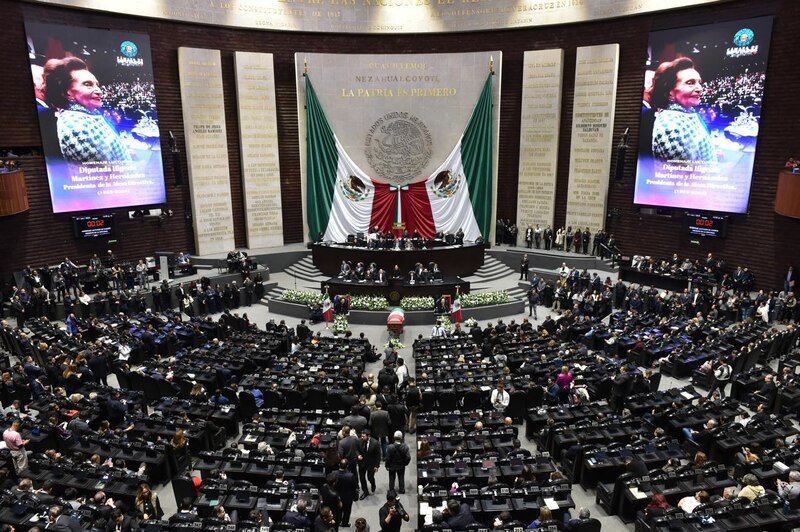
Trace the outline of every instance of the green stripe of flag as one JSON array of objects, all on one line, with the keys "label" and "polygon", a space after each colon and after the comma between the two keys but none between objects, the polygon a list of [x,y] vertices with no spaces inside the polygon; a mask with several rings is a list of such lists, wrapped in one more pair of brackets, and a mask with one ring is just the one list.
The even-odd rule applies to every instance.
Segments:
[{"label": "green stripe of flag", "polygon": [[310,77],[306,74],[307,146],[307,215],[310,239],[315,240],[318,234],[326,231],[330,215],[337,172],[338,156],[333,132],[313,88]]},{"label": "green stripe of flag", "polygon": [[478,101],[463,136],[461,148],[462,161],[474,215],[484,239],[488,239],[491,226],[492,194],[492,75],[490,74],[485,83]]}]

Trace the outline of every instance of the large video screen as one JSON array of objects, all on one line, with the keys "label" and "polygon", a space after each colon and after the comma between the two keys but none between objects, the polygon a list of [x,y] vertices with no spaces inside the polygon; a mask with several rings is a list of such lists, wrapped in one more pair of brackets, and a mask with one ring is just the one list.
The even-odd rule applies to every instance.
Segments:
[{"label": "large video screen", "polygon": [[759,131],[762,103],[772,24],[772,16],[751,19],[651,32],[646,65],[634,203],[641,205],[734,213],[747,212],[755,153]]},{"label": "large video screen", "polygon": [[103,30],[26,21],[27,44],[53,210],[58,213],[158,204],[166,201],[149,37],[145,34]]}]

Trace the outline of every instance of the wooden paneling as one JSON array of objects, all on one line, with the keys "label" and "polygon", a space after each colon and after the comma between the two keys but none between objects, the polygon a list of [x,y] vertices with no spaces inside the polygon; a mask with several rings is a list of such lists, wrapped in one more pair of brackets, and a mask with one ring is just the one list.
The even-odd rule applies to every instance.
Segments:
[{"label": "wooden paneling", "polygon": [[[284,233],[286,243],[303,241],[294,56],[295,51],[350,53],[431,53],[500,49],[504,52],[500,126],[498,216],[515,219],[516,208],[522,64],[524,50],[565,48],[564,75],[555,224],[563,225],[566,203],[576,47],[617,42],[621,45],[620,65],[614,133],[615,144],[625,128],[630,127],[632,141],[638,133],[644,62],[649,30],[769,14],[776,15],[749,215],[732,216],[727,239],[702,241],[699,245],[691,244],[678,219],[640,216],[632,204],[635,141],[628,153],[624,180],[610,185],[608,208],[618,209],[621,217],[608,223],[625,252],[664,255],[679,254],[699,257],[711,251],[733,264],[748,264],[762,287],[776,286],[786,263],[800,264],[800,222],[773,213],[777,174],[787,158],[798,153],[795,131],[800,121],[800,107],[794,104],[797,99],[797,63],[800,38],[793,25],[800,15],[800,3],[793,0],[735,1],[674,12],[546,28],[419,36],[370,36],[267,32],[238,30],[115,16],[0,0],[5,23],[0,58],[4,67],[4,101],[0,109],[0,147],[41,146],[27,62],[23,21],[26,16],[49,22],[105,28],[125,28],[150,34],[161,131],[173,130],[183,150],[182,123],[177,64],[178,46],[217,48],[222,51],[236,243],[243,246],[245,238],[233,70],[233,51],[273,52],[275,61]],[[106,242],[73,240],[69,216],[52,214],[43,160],[35,157],[24,160],[31,211],[0,221],[0,245],[6,250],[0,263],[3,275],[27,263],[53,262],[68,254],[82,261],[93,251],[105,251]],[[165,160],[168,206],[176,215],[160,228],[154,220],[120,220],[121,233],[114,251],[124,258],[135,258],[159,249],[192,249],[191,229],[182,220],[188,210],[188,186],[176,187],[170,159]]]}]

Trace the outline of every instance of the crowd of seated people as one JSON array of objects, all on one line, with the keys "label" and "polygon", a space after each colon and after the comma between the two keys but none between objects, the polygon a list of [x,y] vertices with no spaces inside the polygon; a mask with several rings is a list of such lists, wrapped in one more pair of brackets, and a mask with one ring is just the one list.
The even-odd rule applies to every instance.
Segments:
[{"label": "crowd of seated people", "polygon": [[680,258],[676,252],[671,258],[662,258],[639,255],[634,255],[631,262],[631,267],[637,270],[677,278],[686,278],[699,281],[704,281],[709,284],[717,285],[723,290],[738,293],[751,291],[756,279],[747,267],[738,266],[735,270],[731,271],[727,266],[724,260],[715,257],[710,252],[704,260],[698,259]]},{"label": "crowd of seated people", "polygon": [[342,261],[338,278],[346,282],[385,284],[391,279],[403,279],[409,284],[423,284],[443,281],[443,275],[436,262],[431,262],[425,265],[419,262],[415,264],[414,269],[403,273],[397,265],[388,272],[384,269],[378,267],[377,263],[373,262],[368,265],[362,262],[354,264],[350,261]]},{"label": "crowd of seated people", "polygon": [[[606,322],[579,301],[537,327],[525,319],[479,326],[476,322],[415,342],[416,379],[391,347],[384,352],[383,368],[376,376],[364,372],[364,363],[375,351],[364,338],[330,338],[272,321],[263,330],[228,312],[218,322],[199,318],[183,321],[182,314],[168,310],[77,320],[74,331],[64,330],[45,319],[28,319],[25,329],[2,326],[2,346],[21,361],[0,383],[0,402],[11,401],[5,424],[28,411],[27,423],[12,429],[44,456],[27,456],[34,489],[65,470],[77,474],[84,497],[94,498],[100,490],[116,494],[113,522],[142,523],[157,512],[158,503],[136,482],[160,482],[186,471],[188,454],[198,458],[199,485],[180,495],[181,509],[169,522],[227,523],[296,522],[327,527],[348,522],[347,504],[376,490],[368,469],[359,466],[357,451],[371,447],[395,458],[402,449],[402,431],[419,434],[418,476],[429,505],[432,531],[440,519],[456,531],[474,524],[510,530],[518,523],[574,529],[593,520],[585,509],[571,512],[570,484],[596,485],[604,510],[633,519],[648,500],[623,498],[630,486],[646,494],[653,486],[664,489],[669,506],[705,490],[711,499],[733,485],[751,502],[737,501],[743,510],[781,503],[780,495],[750,485],[747,468],[774,451],[787,459],[799,449],[795,428],[761,411],[743,425],[738,402],[713,395],[708,400],[691,388],[657,392],[657,375],[640,369],[648,359],[691,371],[709,358],[753,353],[757,368],[793,351],[797,339],[754,320],[675,304],[657,305],[661,294],[622,285],[618,311]],[[402,493],[391,492],[381,513],[399,526]],[[524,418],[528,435],[539,442],[534,456],[520,447],[519,425]],[[43,510],[35,503],[0,498],[0,505],[15,506],[26,516]],[[745,441],[753,455],[735,463],[726,450]],[[787,469],[770,483],[789,495],[794,476]],[[234,446],[226,443],[231,417],[244,423]],[[100,378],[113,370],[124,390],[109,389]],[[402,458],[394,470],[398,492],[406,490]],[[66,517],[87,524],[103,518],[87,511]],[[609,308],[616,302],[616,287],[603,286]],[[56,484],[53,495],[64,498],[64,486]],[[250,513],[263,499],[266,512]],[[683,490],[666,491],[679,478]],[[691,514],[706,515],[701,501]],[[10,467],[20,463],[9,453]]]},{"label": "crowd of seated people", "polygon": [[[156,261],[143,259],[133,262],[119,261],[111,249],[101,257],[94,253],[83,266],[77,264],[67,257],[57,265],[36,267],[26,266],[21,273],[22,281],[18,286],[14,286],[10,295],[10,315],[21,323],[29,318],[47,316],[55,319],[59,304],[63,304],[68,316],[76,306],[87,318],[91,307],[100,309],[95,315],[100,315],[108,311],[115,312],[114,308],[138,308],[139,304],[145,305],[142,292],[148,290],[160,299],[152,304],[160,306],[161,301],[166,301],[166,293],[170,290],[168,284],[164,282],[151,286],[151,279],[157,270]],[[189,255],[182,252],[177,255],[175,267],[184,274],[194,272]]]},{"label": "crowd of seated people", "polygon": [[[602,465],[609,482],[622,472],[604,456],[588,459],[594,449],[631,449],[641,455],[647,466],[634,469],[624,480],[637,483],[663,465],[678,469],[678,476],[690,466],[681,452],[707,452],[716,460],[706,466],[708,478],[692,478],[690,498],[707,489],[712,496],[720,496],[725,487],[739,483],[747,496],[749,483],[727,457],[730,442],[751,442],[757,433],[759,445],[772,449],[775,432],[794,438],[791,448],[800,450],[796,427],[770,416],[773,407],[748,400],[757,413],[746,432],[740,428],[745,421],[738,403],[712,392],[707,400],[691,388],[652,395],[656,374],[646,368],[662,359],[662,365],[684,378],[705,361],[722,357],[751,359],[770,376],[767,362],[794,352],[798,336],[792,327],[778,331],[749,314],[721,312],[712,305],[686,296],[620,285],[606,288],[609,307],[616,303],[618,310],[607,325],[593,317],[578,304],[536,327],[527,322],[498,323],[482,328],[472,322],[467,329],[457,325],[446,334],[416,340],[414,347],[422,398],[419,425],[426,433],[420,444],[428,458],[418,463],[419,480],[432,507],[447,503],[437,490],[440,483],[446,490],[453,473],[454,452],[468,447],[476,454],[467,460],[465,477],[478,484],[477,495],[449,489],[459,502],[470,507],[473,518],[489,528],[497,500],[511,499],[511,519],[530,523],[537,510],[521,503],[526,493],[510,491],[482,500],[480,486],[485,459],[503,460],[503,451],[495,447],[495,433],[489,430],[482,440],[476,423],[498,423],[490,413],[496,406],[511,419],[528,412],[526,433],[540,442],[539,450],[564,459],[555,465],[572,481],[595,478]],[[627,486],[618,487],[612,482],[603,491],[610,514],[622,511],[620,495]],[[623,507],[626,519],[632,520],[644,502]],[[797,384],[790,368],[781,371],[790,388]],[[674,482],[659,472],[652,484]],[[527,431],[540,419],[543,433]],[[676,492],[670,490],[668,504],[677,505]],[[779,508],[775,494],[767,492],[770,503]],[[659,451],[668,440],[676,449]],[[441,516],[434,510],[432,531]],[[787,470],[779,480],[788,486]],[[754,512],[758,503],[744,507]],[[643,480],[642,491],[649,489]]]},{"label": "crowd of seated people", "polygon": [[[347,244],[379,250],[384,249],[403,250],[422,249],[445,245],[464,245],[464,232],[460,229],[454,233],[436,232],[432,238],[423,237],[417,229],[410,233],[406,228],[401,233],[396,235],[393,231],[381,231],[379,227],[372,227],[366,234],[352,235],[348,240]],[[317,239],[317,243],[322,243],[324,236],[320,233]]]},{"label": "crowd of seated people", "polygon": [[228,273],[241,273],[243,280],[249,277],[252,270],[256,268],[256,263],[253,258],[248,256],[247,252],[239,250],[232,250],[228,252],[225,260],[226,262]]},{"label": "crowd of seated people", "polygon": [[[184,323],[179,313],[100,317],[95,330],[83,330],[71,335],[43,318],[26,321],[29,333],[4,323],[1,346],[24,360],[3,378],[1,402],[10,406],[0,424],[5,427],[14,419],[24,419],[4,434],[12,449],[17,430],[29,450],[24,463],[9,455],[9,468],[17,467],[23,486],[53,494],[46,502],[28,497],[0,498],[0,509],[16,507],[20,523],[52,509],[54,516],[86,529],[116,530],[117,521],[141,528],[163,517],[157,495],[145,482],[163,482],[187,472],[189,454],[202,457],[197,467],[202,476],[189,480],[189,492],[180,492],[180,510],[168,520],[172,524],[195,522],[207,527],[228,522],[247,529],[252,523],[293,522],[310,527],[316,518],[346,524],[348,513],[336,502],[359,496],[355,482],[353,496],[343,486],[364,470],[346,442],[355,437],[356,453],[371,430],[380,461],[381,450],[394,430],[408,430],[408,409],[415,409],[413,380],[395,351],[387,350],[384,368],[377,377],[364,372],[364,359],[372,359],[374,349],[365,338],[330,338],[270,321],[265,330],[224,317],[218,322],[198,318]],[[374,475],[361,480],[361,498],[376,490]],[[109,388],[102,383],[113,371],[123,389]],[[243,422],[241,436],[231,447],[225,441],[239,432],[238,420]],[[258,517],[251,510],[261,500],[268,501]],[[100,502],[95,512],[83,506]],[[217,503],[228,492],[228,503]],[[153,338],[162,342],[153,349]]]}]

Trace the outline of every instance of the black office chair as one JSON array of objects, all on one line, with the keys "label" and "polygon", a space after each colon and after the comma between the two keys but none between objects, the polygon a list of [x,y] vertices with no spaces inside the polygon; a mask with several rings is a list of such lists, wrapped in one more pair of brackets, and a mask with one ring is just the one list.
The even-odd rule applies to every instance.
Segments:
[{"label": "black office chair", "polygon": [[241,391],[238,396],[239,400],[239,411],[242,420],[251,420],[258,411],[254,396],[250,393],[245,391]]},{"label": "black office chair", "polygon": [[318,410],[325,410],[327,403],[327,389],[312,387],[308,389],[306,397],[306,408],[313,411]]},{"label": "black office chair", "polygon": [[438,407],[440,411],[445,412],[451,412],[459,409],[457,402],[457,397],[455,393],[451,391],[444,391],[439,393],[438,398]]},{"label": "black office chair", "polygon": [[282,408],[284,404],[284,399],[280,392],[273,390],[267,390],[264,394],[264,408]]},{"label": "black office chair", "polygon": [[602,483],[597,485],[596,502],[609,515],[617,515],[625,485],[625,483],[635,477],[634,473],[628,472],[621,475],[612,483]]},{"label": "black office chair", "polygon": [[561,520],[549,519],[551,520],[542,521],[537,528],[543,530],[552,530],[551,526],[556,528],[554,529],[561,531],[565,530],[564,524]]},{"label": "black office chair", "polygon": [[656,373],[651,376],[650,381],[650,392],[654,392],[658,391],[660,384],[662,376],[662,374],[660,373]]},{"label": "black office chair", "polygon": [[171,481],[175,499],[179,503],[186,498],[190,498],[193,502],[197,497],[195,486],[190,476],[178,476]]},{"label": "black office chair", "polygon": [[481,410],[482,408],[482,396],[480,392],[475,390],[470,390],[465,393],[463,398],[463,402],[462,406],[464,411]]},{"label": "black office chair", "polygon": [[514,423],[521,423],[526,413],[527,405],[527,393],[521,390],[516,390],[510,394],[509,403],[505,410],[505,414],[513,419]]},{"label": "black office chair", "polygon": [[540,386],[532,386],[527,390],[526,395],[526,408],[535,408],[544,405],[544,396],[545,390]]},{"label": "black office chair", "polygon": [[598,519],[592,518],[582,520],[578,523],[573,524],[570,529],[571,531],[584,532],[600,532],[601,528],[601,523]]},{"label": "black office chair", "polygon": [[420,410],[421,413],[427,413],[432,412],[436,410],[436,394],[432,391],[428,390],[422,392],[422,398]]},{"label": "black office chair", "polygon": [[178,395],[178,393],[175,389],[171,383],[165,380],[156,381],[160,397],[174,397]]}]

